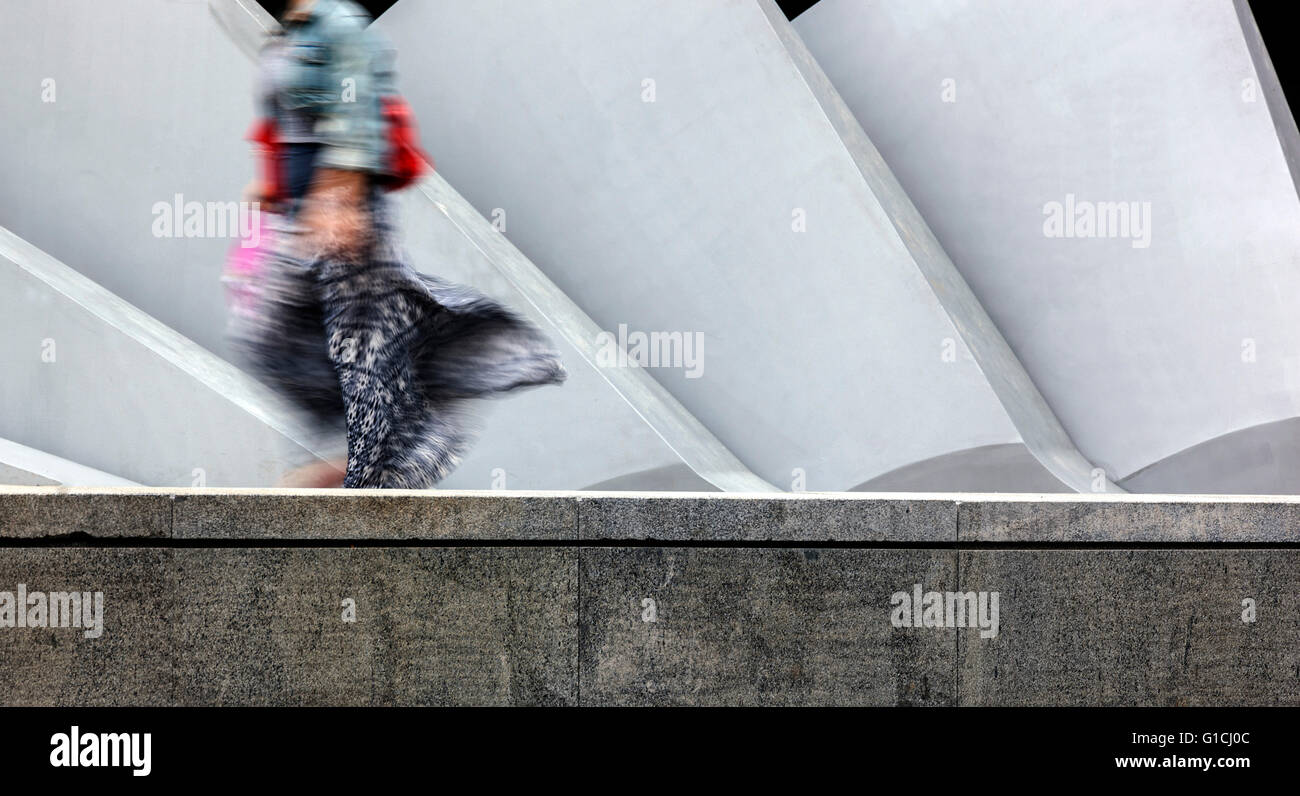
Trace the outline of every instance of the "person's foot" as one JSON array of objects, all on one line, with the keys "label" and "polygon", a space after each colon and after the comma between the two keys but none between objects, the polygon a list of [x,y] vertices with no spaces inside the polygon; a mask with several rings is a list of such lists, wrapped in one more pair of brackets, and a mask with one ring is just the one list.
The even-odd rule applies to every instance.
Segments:
[{"label": "person's foot", "polygon": [[277,486],[292,488],[342,488],[346,472],[346,461],[317,461],[284,474]]}]

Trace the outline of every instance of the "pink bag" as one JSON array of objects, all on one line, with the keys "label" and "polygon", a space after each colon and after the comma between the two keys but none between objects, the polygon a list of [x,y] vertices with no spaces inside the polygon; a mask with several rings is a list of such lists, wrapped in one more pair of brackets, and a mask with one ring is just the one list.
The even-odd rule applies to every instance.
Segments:
[{"label": "pink bag", "polygon": [[269,226],[265,222],[265,213],[258,213],[254,221],[254,232],[250,237],[237,241],[228,252],[224,271],[221,279],[225,286],[227,302],[232,314],[242,317],[251,317],[257,310],[261,281],[267,260],[273,252],[274,241]]}]

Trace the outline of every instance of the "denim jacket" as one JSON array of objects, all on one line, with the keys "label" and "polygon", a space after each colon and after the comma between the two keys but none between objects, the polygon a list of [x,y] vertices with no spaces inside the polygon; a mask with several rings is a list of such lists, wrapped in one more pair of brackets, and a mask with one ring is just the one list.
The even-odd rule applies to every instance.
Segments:
[{"label": "denim jacket", "polygon": [[274,103],[268,103],[267,115],[294,113],[309,117],[315,140],[321,144],[317,167],[381,173],[386,159],[386,129],[382,114],[381,97],[396,93],[394,68],[395,54],[387,41],[370,28],[370,17],[353,0],[315,0],[306,19],[284,21],[283,45],[287,55]]}]

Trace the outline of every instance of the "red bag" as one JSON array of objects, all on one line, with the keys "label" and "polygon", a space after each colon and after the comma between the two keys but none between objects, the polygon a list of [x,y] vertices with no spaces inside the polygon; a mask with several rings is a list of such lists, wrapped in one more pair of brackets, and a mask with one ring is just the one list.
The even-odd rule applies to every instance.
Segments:
[{"label": "red bag", "polygon": [[[382,114],[387,130],[388,153],[384,173],[378,182],[388,191],[400,190],[416,182],[427,168],[432,168],[433,161],[420,147],[414,116],[409,104],[400,95],[381,97]],[[246,137],[256,145],[259,152],[262,178],[268,198],[276,202],[284,199],[285,182],[283,178],[277,127],[273,118],[266,117],[256,120]]]},{"label": "red bag", "polygon": [[278,132],[274,119],[267,117],[257,119],[245,137],[254,143],[260,157],[260,167],[266,198],[277,202],[283,199],[284,181],[281,173],[282,165],[279,148]]},{"label": "red bag", "polygon": [[416,182],[427,168],[432,168],[433,161],[420,147],[414,116],[409,104],[399,94],[381,97],[383,119],[387,126],[389,150],[387,168],[381,183],[388,191],[400,190]]}]

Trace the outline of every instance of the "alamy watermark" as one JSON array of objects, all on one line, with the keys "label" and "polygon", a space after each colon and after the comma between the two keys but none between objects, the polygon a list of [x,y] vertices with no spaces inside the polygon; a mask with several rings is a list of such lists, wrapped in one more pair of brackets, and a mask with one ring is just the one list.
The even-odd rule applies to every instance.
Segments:
[{"label": "alamy watermark", "polygon": [[704,339],[703,332],[629,331],[627,324],[619,324],[617,334],[602,330],[595,339],[597,366],[606,368],[634,366],[638,367],[671,368],[684,369],[686,378],[693,379],[703,375],[703,359]]},{"label": "alamy watermark", "polygon": [[182,194],[177,193],[171,202],[159,201],[152,206],[152,235],[157,238],[238,238],[243,248],[256,248],[260,243],[260,202],[210,202],[187,201]]},{"label": "alamy watermark", "polygon": [[915,583],[911,592],[899,591],[891,596],[891,624],[896,628],[979,628],[981,638],[995,638],[999,632],[999,613],[1000,593],[983,591],[951,592],[925,591],[921,583]]},{"label": "alamy watermark", "polygon": [[50,740],[52,748],[49,759],[51,767],[130,767],[134,776],[148,776],[151,772],[151,733],[82,733],[78,725],[73,725],[68,733],[55,733]]},{"label": "alamy watermark", "polygon": [[26,584],[18,583],[16,592],[0,591],[0,628],[31,628],[35,629],[84,628],[84,637],[89,638],[99,638],[103,632],[104,597],[102,592],[56,592],[28,591]]},{"label": "alamy watermark", "polygon": [[1043,234],[1049,238],[1109,238],[1130,239],[1132,248],[1143,249],[1150,247],[1152,230],[1151,202],[1129,201],[1095,202],[1084,200],[1077,200],[1073,193],[1066,195],[1064,202],[1050,201],[1043,206]]}]

